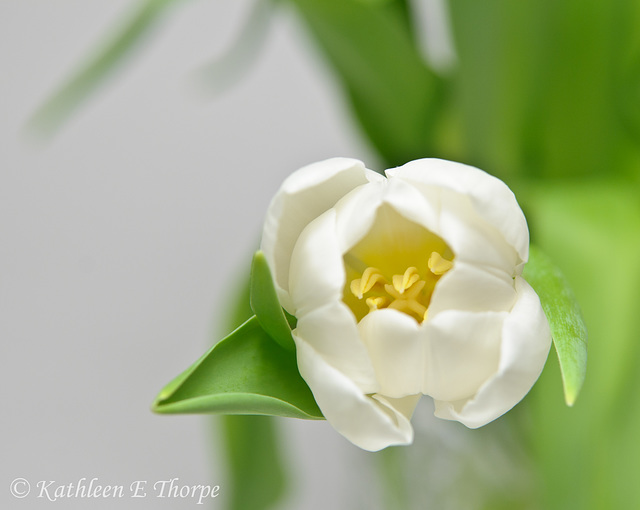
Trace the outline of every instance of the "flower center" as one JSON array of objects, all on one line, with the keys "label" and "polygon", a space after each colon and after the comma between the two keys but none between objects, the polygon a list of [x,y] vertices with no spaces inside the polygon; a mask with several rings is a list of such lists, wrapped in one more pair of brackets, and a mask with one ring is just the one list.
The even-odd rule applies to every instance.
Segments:
[{"label": "flower center", "polygon": [[394,309],[413,317],[419,324],[427,319],[430,300],[437,282],[453,265],[453,253],[442,239],[425,228],[404,218],[388,206],[379,212],[372,228],[360,242],[345,254],[344,259],[347,280],[342,299],[351,309],[359,321],[370,312],[386,308]]}]

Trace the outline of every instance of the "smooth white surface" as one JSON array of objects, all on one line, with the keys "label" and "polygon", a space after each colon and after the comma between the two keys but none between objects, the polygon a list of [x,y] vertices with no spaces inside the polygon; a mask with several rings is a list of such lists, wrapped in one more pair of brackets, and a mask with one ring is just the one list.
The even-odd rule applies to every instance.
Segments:
[{"label": "smooth white surface", "polygon": [[[247,12],[248,2],[236,0],[182,2],[99,94],[87,102],[55,138],[45,145],[30,144],[22,131],[27,118],[126,13],[130,2],[7,0],[0,4],[0,330],[2,350],[1,491],[4,508],[43,508],[54,504],[31,496],[18,502],[9,495],[8,486],[15,477],[75,484],[81,477],[98,477],[103,484],[128,484],[140,479],[152,482],[176,477],[187,485],[219,483],[224,498],[224,482],[219,464],[222,448],[213,443],[209,418],[194,416],[154,416],[148,408],[162,386],[195,360],[219,333],[226,305],[237,290],[235,274],[248,270],[251,252],[256,247],[267,204],[285,177],[302,165],[334,156],[350,156],[373,161],[344,110],[336,85],[310,48],[292,13],[279,14],[255,63],[235,86],[219,95],[208,95],[196,86],[194,72],[229,45]],[[285,508],[346,508],[354,494],[338,465],[351,470],[349,456],[355,449],[324,423],[288,421],[285,425],[297,489]],[[149,498],[137,500],[64,500],[64,508],[192,508],[194,501]],[[369,508],[365,496],[356,502]]]}]

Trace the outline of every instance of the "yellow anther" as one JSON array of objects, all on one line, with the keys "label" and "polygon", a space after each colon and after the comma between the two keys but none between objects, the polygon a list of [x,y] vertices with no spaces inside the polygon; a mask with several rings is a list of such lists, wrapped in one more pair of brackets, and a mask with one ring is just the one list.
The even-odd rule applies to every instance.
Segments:
[{"label": "yellow anther", "polygon": [[378,297],[371,297],[366,299],[366,303],[369,308],[369,312],[384,308],[389,305],[389,300],[385,297],[382,296]]},{"label": "yellow anther", "polygon": [[350,287],[351,292],[359,299],[362,299],[364,294],[372,289],[377,282],[386,282],[385,278],[382,274],[379,269],[372,267],[367,267],[363,273],[361,278],[352,280]]},{"label": "yellow anther", "polygon": [[410,267],[406,269],[403,275],[394,275],[392,279],[393,283],[393,287],[401,294],[419,280],[420,276],[416,267]]},{"label": "yellow anther", "polygon": [[433,251],[428,261],[428,266],[431,272],[436,275],[439,276],[445,273],[452,268],[453,262],[443,258],[440,253]]},{"label": "yellow anther", "polygon": [[409,288],[405,292],[401,293],[392,285],[386,284],[384,286],[385,291],[395,300],[409,300],[416,299],[427,283],[423,280],[421,280],[416,282]]},{"label": "yellow anther", "polygon": [[420,280],[415,283],[409,288],[404,292],[405,299],[417,299],[419,295],[422,291],[426,285],[426,281]]}]

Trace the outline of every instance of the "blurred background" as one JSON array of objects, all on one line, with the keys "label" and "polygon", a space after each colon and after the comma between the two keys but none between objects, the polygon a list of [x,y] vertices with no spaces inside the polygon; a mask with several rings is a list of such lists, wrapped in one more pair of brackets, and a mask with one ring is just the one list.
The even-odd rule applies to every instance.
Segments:
[{"label": "blurred background", "polygon": [[[113,2],[6,0],[0,4],[0,105],[0,337],[2,341],[2,494],[7,508],[41,508],[54,503],[33,496],[15,499],[7,489],[15,478],[66,484],[96,477],[104,484],[119,485],[177,479],[184,485],[219,484],[222,489],[212,508],[260,509],[373,508],[499,509],[634,508],[640,506],[637,477],[640,472],[640,349],[637,304],[640,298],[640,3],[636,0],[597,1],[458,0],[449,4],[433,0],[283,0],[269,3],[244,0]],[[153,416],[148,407],[161,386],[188,366],[228,328],[270,198],[285,176],[306,163],[339,155],[360,158],[376,171],[424,156],[446,157],[478,166],[504,179],[515,191],[528,217],[533,239],[563,268],[582,306],[590,334],[589,367],[583,392],[573,408],[566,408],[554,351],[533,392],[509,414],[477,432],[432,418],[429,401],[416,411],[416,445],[374,455],[359,451],[322,422],[246,419],[221,421],[199,416]],[[187,508],[194,500],[147,498],[138,500],[64,500],[63,508]]]}]

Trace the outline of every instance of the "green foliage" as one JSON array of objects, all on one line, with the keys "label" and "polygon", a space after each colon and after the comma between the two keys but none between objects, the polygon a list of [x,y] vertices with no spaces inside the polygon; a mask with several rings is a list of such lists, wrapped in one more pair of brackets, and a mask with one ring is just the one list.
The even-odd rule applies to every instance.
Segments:
[{"label": "green foliage", "polygon": [[343,85],[355,114],[368,138],[390,167],[432,153],[434,149],[433,132],[439,119],[444,91],[443,82],[425,64],[412,39],[412,26],[403,1],[368,2],[360,0],[292,0],[310,29]]},{"label": "green foliage", "polygon": [[530,439],[540,478],[543,507],[548,510],[579,508],[587,510],[640,507],[640,492],[637,488],[637,474],[640,470],[640,400],[636,397],[640,383],[640,320],[637,312],[640,299],[640,189],[629,181],[592,181],[541,182],[529,184],[526,202],[536,241],[563,271],[580,302],[589,331],[589,367],[580,398],[573,408],[567,408],[558,396],[560,377],[557,362],[551,358],[528,400],[533,421]]},{"label": "green foliage", "polygon": [[263,253],[259,250],[254,256],[252,265],[251,276],[250,299],[251,306],[263,330],[281,346],[288,350],[295,351],[295,345],[292,338],[291,329],[284,312],[278,300],[269,268]]},{"label": "green foliage", "polygon": [[529,262],[526,264],[523,276],[538,294],[544,311],[550,325],[554,345],[557,353],[562,375],[566,403],[570,406],[574,404],[585,378],[587,363],[587,329],[578,303],[568,283],[560,270],[552,262],[548,257],[535,246],[531,246]]},{"label": "green foliage", "polygon": [[[278,432],[280,418],[268,416],[230,415],[216,416],[214,432],[221,442],[223,457],[219,464],[225,468],[226,476],[225,484],[228,497],[225,508],[232,510],[263,510],[271,507],[283,497],[287,489],[289,474],[284,456],[283,440]],[[228,310],[227,317],[232,331],[254,315],[250,305],[250,278],[245,285],[240,286],[241,291],[234,299],[232,309]],[[214,455],[217,459],[221,454],[217,448]]]},{"label": "green foliage", "polygon": [[294,353],[286,351],[276,344],[261,328],[256,318],[253,317],[212,348],[192,366],[166,386],[160,393],[153,405],[153,410],[160,413],[212,413],[269,415],[313,419],[323,419],[308,387],[299,374]]},{"label": "green foliage", "polygon": [[639,82],[640,76],[639,13],[638,2],[634,0],[599,2],[539,0],[485,0],[459,0],[449,3],[459,64],[451,83],[455,96],[452,101],[463,142],[459,159],[467,160],[504,178],[523,176],[554,179],[630,173],[638,161],[638,139],[628,135],[640,124]]}]

